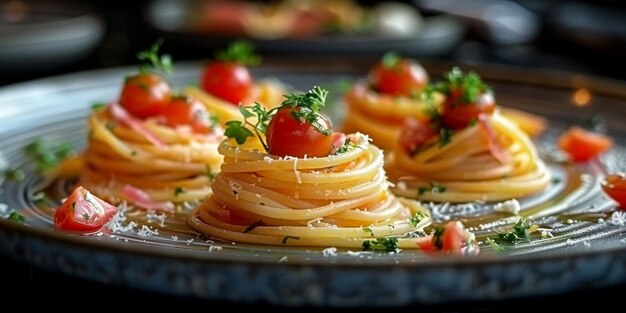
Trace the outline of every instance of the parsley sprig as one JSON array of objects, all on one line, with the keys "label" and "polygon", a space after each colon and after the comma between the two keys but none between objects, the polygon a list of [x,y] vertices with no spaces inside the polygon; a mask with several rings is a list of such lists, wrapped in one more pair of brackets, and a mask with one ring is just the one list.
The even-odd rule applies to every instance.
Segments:
[{"label": "parsley sprig", "polygon": [[149,49],[142,51],[137,54],[137,58],[141,61],[148,62],[140,66],[140,73],[149,73],[155,71],[159,71],[165,73],[170,73],[174,70],[172,58],[169,54],[163,54],[159,56],[158,52],[160,48],[164,41],[163,39],[158,39]]},{"label": "parsley sprig", "polygon": [[42,172],[56,167],[60,162],[74,153],[72,146],[67,142],[63,142],[55,147],[45,143],[42,139],[38,139],[26,146],[25,149],[26,154],[33,158],[36,162],[38,170]]},{"label": "parsley sprig", "polygon": [[331,134],[332,130],[326,128],[318,122],[319,114],[320,110],[324,107],[328,91],[323,89],[316,85],[314,88],[305,93],[285,95],[285,99],[280,106],[267,110],[263,106],[256,102],[253,106],[240,107],[239,109],[245,121],[230,121],[226,123],[225,136],[229,138],[234,138],[238,144],[243,144],[249,138],[256,135],[267,153],[270,149],[264,139],[269,123],[278,110],[289,107],[298,109],[292,111],[292,117],[302,123],[308,122],[319,132],[327,136]]},{"label": "parsley sprig", "polygon": [[262,60],[261,56],[254,53],[254,46],[250,43],[246,41],[235,41],[228,46],[225,50],[217,51],[215,54],[217,60],[227,62],[232,62],[240,64],[246,66],[254,66],[260,64]]},{"label": "parsley sprig", "polygon": [[461,96],[456,99],[454,105],[458,105],[462,103],[467,104],[471,104],[476,103],[480,94],[489,91],[490,87],[485,83],[482,80],[479,75],[472,71],[465,73],[458,67],[453,67],[450,71],[444,74],[445,82],[441,82],[434,85],[435,90],[444,94],[449,95],[456,91],[461,90]]}]

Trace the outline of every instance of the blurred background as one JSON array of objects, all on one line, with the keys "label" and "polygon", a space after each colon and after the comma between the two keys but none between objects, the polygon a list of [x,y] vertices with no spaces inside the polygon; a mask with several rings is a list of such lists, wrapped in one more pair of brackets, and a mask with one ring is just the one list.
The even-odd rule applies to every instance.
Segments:
[{"label": "blurred background", "polygon": [[2,0],[0,7],[0,85],[52,75],[76,71],[136,64],[135,53],[147,47],[158,37],[166,38],[163,50],[173,55],[175,60],[204,59],[211,58],[214,50],[237,38],[247,38],[254,42],[261,53],[270,58],[274,56],[336,58],[341,56],[353,58],[374,58],[389,50],[420,59],[438,59],[457,60],[468,63],[495,63],[573,71],[619,79],[626,79],[622,57],[626,50],[626,5],[604,0],[584,1],[517,0],[408,0],[404,1],[342,0],[268,0],[264,1],[224,0],[150,0],[132,1],[110,0],[83,1],[27,0]]}]

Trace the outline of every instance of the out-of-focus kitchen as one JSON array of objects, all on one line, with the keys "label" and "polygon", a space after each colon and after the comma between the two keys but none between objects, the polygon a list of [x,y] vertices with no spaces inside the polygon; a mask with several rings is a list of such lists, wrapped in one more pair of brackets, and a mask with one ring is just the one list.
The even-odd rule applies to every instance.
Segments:
[{"label": "out-of-focus kitchen", "polygon": [[[402,1],[348,0],[143,0],[139,1],[101,0],[93,1],[3,0],[0,4],[0,87],[8,88],[14,84],[63,74],[137,65],[136,54],[162,39],[161,51],[171,55],[175,62],[197,62],[213,58],[215,51],[238,39],[250,41],[268,64],[315,61],[328,67],[341,66],[342,60],[363,60],[364,64],[372,63],[389,50],[427,64],[450,63],[466,66],[504,66],[548,72],[574,73],[618,82],[626,80],[626,63],[622,62],[626,51],[626,4],[605,0],[552,1],[536,0],[406,0]],[[201,304],[201,300],[153,294],[120,286],[105,285],[59,274],[1,257],[0,275],[7,286],[22,294],[48,293],[61,294],[58,285],[73,285],[71,296],[85,296],[100,292],[117,294],[114,298],[155,305],[165,300],[176,305]],[[436,311],[493,312],[515,309],[536,309],[547,303],[570,303],[595,297],[620,305],[619,298],[609,301],[604,294],[622,291],[624,286],[587,290],[582,287],[573,292],[548,294],[506,300],[432,305],[424,304],[423,309]],[[219,305],[233,305],[232,311],[266,308],[267,304],[238,304],[216,301]]]}]

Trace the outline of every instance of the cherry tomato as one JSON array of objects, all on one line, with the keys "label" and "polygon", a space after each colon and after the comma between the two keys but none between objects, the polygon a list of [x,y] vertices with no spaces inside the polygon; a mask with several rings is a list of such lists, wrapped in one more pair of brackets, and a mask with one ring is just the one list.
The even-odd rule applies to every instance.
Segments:
[{"label": "cherry tomato", "polygon": [[203,104],[198,100],[190,96],[185,96],[183,97],[174,97],[170,103],[166,106],[162,112],[165,124],[173,127],[183,125],[189,125],[196,133],[209,133],[212,129],[212,125],[209,113]]},{"label": "cherry tomato", "polygon": [[253,87],[253,80],[249,71],[245,66],[232,62],[218,62],[211,62],[204,70],[201,77],[201,85],[204,90],[211,94],[227,101],[233,104],[238,105],[251,94]]},{"label": "cherry tomato", "polygon": [[384,64],[387,62],[381,62],[372,69],[369,74],[369,79],[375,90],[381,93],[397,96],[411,96],[423,90],[429,80],[428,75],[423,67],[415,61],[408,59],[400,58],[392,64]]},{"label": "cherry tomato", "polygon": [[155,74],[138,74],[127,79],[121,93],[119,102],[128,112],[137,117],[144,118],[159,115],[163,109],[167,106],[171,99],[171,89],[167,82],[160,76]]},{"label": "cherry tomato", "polygon": [[458,89],[451,92],[445,99],[442,114],[442,122],[444,126],[455,129],[461,129],[467,127],[472,121],[476,123],[479,114],[492,114],[495,108],[495,100],[492,92],[484,92],[478,95],[477,103],[467,103],[462,100],[463,89]]},{"label": "cherry tomato", "polygon": [[419,238],[416,243],[421,250],[426,253],[431,253],[437,251],[458,255],[462,254],[462,250],[465,243],[465,232],[463,224],[458,221],[450,221],[441,229],[439,234],[430,235],[426,237]]},{"label": "cherry tomato", "polygon": [[572,161],[577,162],[584,162],[595,158],[612,147],[613,142],[610,137],[597,133],[590,132],[578,127],[572,127],[560,136],[558,140],[558,144],[559,148],[567,153]]},{"label": "cherry tomato", "polygon": [[95,196],[83,187],[79,186],[73,190],[69,196],[56,211],[54,217],[54,224],[57,229],[66,231],[91,233],[100,230],[104,224],[110,220],[114,216],[117,211],[115,207]]},{"label": "cherry tomato", "polygon": [[604,192],[610,196],[614,200],[618,203],[621,209],[626,209],[626,173],[617,173],[606,176],[601,182],[601,185]]},{"label": "cherry tomato", "polygon": [[[296,119],[292,114],[298,108],[286,107],[277,111],[270,122],[266,133],[267,137],[267,143],[269,147],[269,153],[280,156],[290,156],[302,158],[306,155],[309,157],[321,157],[328,156],[332,148],[334,136],[326,135],[322,133],[307,121],[302,122]],[[332,127],[330,121],[319,113],[317,122],[322,128],[332,132]]]},{"label": "cherry tomato", "polygon": [[408,153],[412,155],[414,152],[430,139],[438,135],[438,129],[435,127],[431,127],[428,122],[421,120],[413,119],[409,118],[404,121],[404,125],[402,129],[401,133],[399,137],[401,147]]}]

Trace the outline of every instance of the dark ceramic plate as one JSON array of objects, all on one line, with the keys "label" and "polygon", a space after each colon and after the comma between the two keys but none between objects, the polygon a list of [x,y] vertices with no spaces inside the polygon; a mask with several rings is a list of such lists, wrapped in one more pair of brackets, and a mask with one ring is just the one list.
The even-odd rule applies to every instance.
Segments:
[{"label": "dark ceramic plate", "polygon": [[[293,248],[236,244],[199,236],[185,227],[184,216],[143,218],[137,228],[100,236],[78,236],[54,231],[49,210],[36,195],[44,182],[36,172],[34,162],[22,152],[25,145],[40,137],[50,144],[68,140],[78,151],[84,147],[87,132],[85,118],[92,102],[113,100],[117,97],[123,77],[135,70],[129,68],[80,73],[29,82],[0,89],[0,145],[5,166],[25,170],[26,178],[20,181],[5,180],[2,184],[0,213],[5,216],[15,209],[27,218],[26,225],[0,218],[0,254],[43,268],[104,283],[170,294],[231,301],[263,301],[283,305],[374,306],[498,299],[549,294],[626,283],[626,220],[599,188],[598,181],[608,172],[625,171],[623,144],[626,128],[622,122],[626,114],[626,86],[601,79],[561,73],[481,66],[476,68],[496,90],[500,104],[543,115],[551,121],[548,131],[537,143],[556,179],[544,194],[521,200],[521,214],[542,228],[545,236],[535,236],[531,241],[505,247],[504,252],[496,253],[489,245],[481,244],[481,252],[476,258],[428,257],[418,251],[402,251],[396,254],[344,251],[324,255],[320,249]],[[569,165],[553,161],[555,135],[571,124],[583,124],[591,114],[602,114],[606,130],[616,138],[617,146],[599,161],[586,164]],[[257,77],[273,76],[300,89],[308,89],[314,84],[332,85],[339,81],[363,75],[370,64],[338,61],[338,66],[323,66],[313,61],[266,65],[255,72]],[[495,212],[490,204],[477,204],[461,207],[432,205],[433,214],[437,219],[460,218],[474,227],[480,240],[493,235],[504,225],[515,223],[520,217]],[[172,80],[180,86],[196,80],[200,63],[180,64]],[[435,76],[450,68],[450,64],[426,63],[427,70]],[[64,194],[68,182],[58,182],[50,188]],[[330,112],[338,122],[341,117],[341,106],[335,105]],[[159,234],[140,236],[142,225]]]}]

